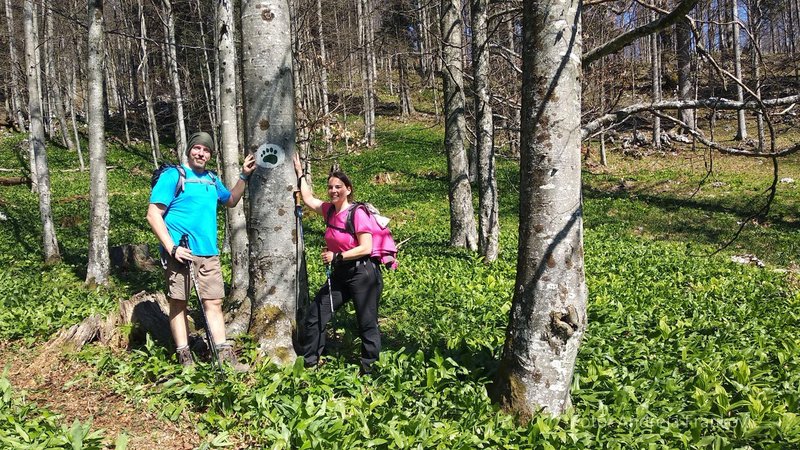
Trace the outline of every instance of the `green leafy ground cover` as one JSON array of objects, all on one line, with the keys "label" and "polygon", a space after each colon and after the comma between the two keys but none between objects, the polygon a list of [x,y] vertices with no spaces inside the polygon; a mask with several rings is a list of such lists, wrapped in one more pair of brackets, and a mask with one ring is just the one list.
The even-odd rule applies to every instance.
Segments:
[{"label": "green leafy ground cover", "polygon": [[[196,419],[207,446],[288,448],[788,448],[800,446],[798,320],[800,316],[800,282],[792,268],[798,259],[800,193],[796,184],[783,183],[767,219],[748,225],[737,243],[717,256],[706,256],[726,240],[769,182],[769,166],[750,160],[715,158],[715,173],[701,185],[704,174],[701,155],[677,154],[630,160],[612,154],[609,169],[593,165],[585,172],[586,273],[590,299],[588,332],[580,353],[573,389],[574,410],[559,418],[538,416],[524,426],[498,410],[487,395],[503,339],[515,275],[518,177],[515,161],[501,160],[497,170],[501,195],[501,259],[489,267],[468,252],[448,248],[447,174],[440,129],[381,120],[378,149],[338,159],[355,183],[358,198],[371,201],[392,217],[396,240],[405,240],[399,270],[387,274],[380,315],[385,347],[376,377],[358,378],[354,315],[349,308],[337,314],[337,343],[323,368],[309,373],[298,365],[280,368],[261,360],[248,375],[228,374],[219,382],[205,366],[182,372],[165,349],[151,343],[122,356],[92,346],[76,357],[95,366],[95,377],[132,399],[146,401],[167,420]],[[71,324],[142,289],[162,289],[159,273],[117,273],[113,288],[89,290],[82,286],[88,223],[87,174],[59,171],[77,167],[75,155],[54,147],[51,153],[55,217],[66,263],[53,267],[41,267],[36,198],[23,187],[0,187],[0,210],[8,219],[0,222],[0,285],[8,295],[0,297],[0,340],[20,348],[35,346],[60,327]],[[109,164],[112,217],[111,244],[154,242],[144,220],[151,168],[146,150],[110,147]],[[10,388],[3,390],[0,430],[12,436],[18,426],[26,433],[41,426],[38,417],[49,417],[58,430],[57,417],[23,402]],[[20,137],[6,136],[0,149],[0,167],[20,167]],[[309,213],[305,223],[310,255],[321,245],[322,221]],[[730,263],[729,254],[752,253],[768,264],[764,269]],[[324,271],[313,256],[308,262],[312,287],[323,283]],[[781,162],[782,172],[799,174],[797,157]],[[245,359],[254,360],[254,344],[244,339]],[[322,174],[331,161],[320,161],[313,172]],[[316,192],[323,193],[323,177],[315,177]],[[390,174],[380,182],[373,180],[378,173]]]}]

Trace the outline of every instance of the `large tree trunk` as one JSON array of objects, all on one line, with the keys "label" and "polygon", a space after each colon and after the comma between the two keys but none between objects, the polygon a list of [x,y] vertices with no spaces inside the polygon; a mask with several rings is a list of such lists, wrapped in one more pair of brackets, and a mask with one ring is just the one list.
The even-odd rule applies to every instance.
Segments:
[{"label": "large tree trunk", "polygon": [[34,22],[34,13],[33,0],[24,0],[24,26],[27,81],[29,99],[30,131],[29,139],[32,157],[32,179],[36,183],[39,196],[39,207],[42,226],[42,234],[44,258],[46,263],[53,263],[61,260],[52,216],[49,172],[47,160],[41,105],[41,90],[39,82],[39,61],[36,50],[39,44]]},{"label": "large tree trunk", "polygon": [[475,96],[475,121],[477,164],[479,195],[479,222],[478,226],[479,238],[479,252],[484,258],[484,262],[491,263],[497,259],[499,250],[499,241],[498,196],[495,172],[494,129],[490,100],[488,22],[488,0],[471,0],[473,65],[473,73]]},{"label": "large tree trunk", "polygon": [[13,12],[11,0],[5,0],[5,9],[7,21],[10,58],[10,66],[12,103],[13,115],[16,121],[19,131],[26,132],[26,124],[22,106],[23,102],[20,95],[22,91],[22,86],[20,82],[17,70],[20,65],[14,42],[16,33],[14,26]]},{"label": "large tree trunk", "polygon": [[[237,182],[240,168],[240,158],[238,134],[238,117],[236,107],[236,70],[235,25],[232,2],[218,1],[216,11],[217,15],[215,39],[218,47],[219,84],[218,88],[220,125],[219,130],[221,154],[223,163],[223,178],[226,185],[231,186]],[[249,281],[249,255],[244,201],[227,210],[228,233],[232,264],[231,292],[229,297],[234,304],[241,305],[246,298]],[[237,311],[237,317],[244,317],[248,319],[240,321],[242,329],[230,330],[234,334],[246,331],[249,320],[249,304]]]},{"label": "large tree trunk", "polygon": [[521,165],[519,249],[515,289],[497,383],[502,406],[527,420],[541,409],[551,414],[560,414],[571,405],[569,392],[579,346],[586,327],[586,287],[584,275],[581,194],[580,126],[581,110],[581,25],[578,0],[523,0],[523,63]]},{"label": "large tree trunk", "polygon": [[89,80],[88,106],[88,122],[90,166],[90,226],[88,260],[86,283],[107,285],[110,269],[108,248],[109,226],[109,211],[107,185],[106,152],[104,137],[105,126],[103,104],[104,42],[104,33],[103,0],[90,0],[88,12],[89,29],[88,38],[88,61],[87,68]]},{"label": "large tree trunk", "polygon": [[466,133],[464,113],[465,101],[463,86],[462,33],[461,0],[441,0],[441,28],[443,32],[443,47],[444,67],[442,73],[445,110],[445,145],[448,158],[450,217],[450,245],[477,251],[477,235],[469,176],[467,156],[464,147]]},{"label": "large tree trunk", "polygon": [[[732,32],[733,40],[732,44],[734,52],[734,64],[735,76],[737,80],[736,87],[737,101],[742,102],[744,98],[744,91],[742,84],[744,81],[742,74],[740,34],[740,30],[738,8],[738,0],[731,0],[733,21],[732,19]],[[737,140],[743,140],[748,137],[744,110],[739,110],[737,114],[737,132],[735,138]]]},{"label": "large tree trunk", "polygon": [[[679,99],[684,100],[690,100],[694,98],[693,90],[692,71],[692,37],[690,25],[686,20],[681,20],[676,25],[677,55],[678,85],[678,91]],[[680,109],[680,119],[692,129],[695,125],[695,113],[693,109]]]},{"label": "large tree trunk", "polygon": [[176,124],[175,129],[176,151],[181,162],[185,164],[187,158],[185,153],[187,142],[187,135],[185,126],[183,100],[182,90],[180,82],[180,77],[177,59],[177,44],[175,36],[174,14],[171,2],[171,0],[161,0],[164,7],[164,13],[166,20],[165,31],[167,39],[167,55],[169,72],[173,90],[176,113]]},{"label": "large tree trunk", "polygon": [[256,338],[260,353],[279,363],[292,362],[295,357],[292,338],[296,326],[297,308],[300,301],[296,289],[296,238],[293,213],[294,205],[292,194],[297,182],[291,161],[294,150],[295,136],[289,6],[286,0],[267,4],[254,0],[243,0],[242,5],[242,38],[245,43],[243,63],[245,114],[245,149],[255,153],[258,167],[249,184],[250,209],[248,231],[250,246],[250,291],[253,302],[253,314],[250,331]]}]

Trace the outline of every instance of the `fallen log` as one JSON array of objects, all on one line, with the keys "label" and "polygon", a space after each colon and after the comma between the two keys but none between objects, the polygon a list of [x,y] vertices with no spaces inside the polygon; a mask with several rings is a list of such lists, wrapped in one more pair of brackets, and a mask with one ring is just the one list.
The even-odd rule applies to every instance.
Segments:
[{"label": "fallen log", "polygon": [[31,181],[28,177],[0,177],[0,186],[8,186],[21,185],[25,184],[26,185],[30,185]]}]

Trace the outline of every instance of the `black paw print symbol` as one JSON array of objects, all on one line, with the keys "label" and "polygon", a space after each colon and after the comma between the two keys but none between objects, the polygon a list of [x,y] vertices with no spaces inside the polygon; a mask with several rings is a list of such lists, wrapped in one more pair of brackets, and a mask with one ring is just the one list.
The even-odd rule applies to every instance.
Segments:
[{"label": "black paw print symbol", "polygon": [[261,149],[259,153],[259,158],[264,162],[272,165],[276,165],[279,160],[278,152],[275,148],[271,147],[267,147]]}]

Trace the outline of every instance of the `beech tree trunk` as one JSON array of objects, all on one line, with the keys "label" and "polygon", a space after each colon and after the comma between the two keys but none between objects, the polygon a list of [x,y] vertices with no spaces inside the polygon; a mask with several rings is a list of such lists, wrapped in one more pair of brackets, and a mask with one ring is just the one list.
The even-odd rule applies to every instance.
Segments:
[{"label": "beech tree trunk", "polygon": [[[53,28],[54,28],[53,12],[47,14],[46,23],[46,39],[51,42],[47,47],[47,55],[48,65],[58,68],[50,71],[49,84],[53,108],[58,119],[62,142],[69,150],[74,150],[75,146],[70,135],[69,127],[67,123],[66,114],[63,102],[63,89],[62,84],[63,72],[60,68],[60,64],[59,59],[56,55],[56,44],[61,39],[56,39]],[[59,49],[59,54],[61,53],[61,49]]]},{"label": "beech tree trunk", "polygon": [[[651,85],[652,101],[657,102],[661,100],[661,55],[659,41],[659,33],[650,34],[651,77]],[[660,149],[661,145],[661,124],[659,116],[653,114],[652,137],[653,148]],[[657,16],[655,12],[651,12],[651,21],[655,21]]]},{"label": "beech tree trunk", "polygon": [[[217,4],[216,11],[217,15],[215,40],[218,47],[219,91],[219,110],[220,124],[219,128],[220,146],[223,165],[223,178],[226,186],[232,186],[237,182],[240,168],[240,158],[238,134],[238,117],[236,107],[236,70],[235,25],[232,2],[221,0]],[[236,304],[240,304],[246,299],[249,282],[249,254],[244,202],[240,202],[236,207],[227,209],[228,233],[232,264],[231,291],[229,298]],[[249,320],[249,305],[241,310],[248,318],[242,325],[240,330],[230,330],[240,332],[246,331]]]},{"label": "beech tree trunk", "polygon": [[[685,20],[681,20],[676,24],[677,56],[678,84],[678,94],[680,100],[690,100],[694,98],[693,92],[692,71],[692,37],[690,25]],[[680,109],[680,120],[694,129],[695,123],[695,113],[693,109]]]},{"label": "beech tree trunk", "polygon": [[29,98],[28,108],[30,121],[30,133],[29,138],[32,157],[32,180],[36,185],[39,198],[40,217],[42,224],[42,236],[44,257],[45,263],[55,263],[61,259],[52,216],[50,182],[45,143],[44,128],[42,123],[41,92],[39,81],[39,61],[36,50],[39,44],[38,34],[34,25],[34,12],[33,0],[24,0],[24,28],[28,94]]},{"label": "beech tree trunk", "polygon": [[[760,53],[758,50],[761,46],[762,17],[761,4],[761,0],[751,0],[748,5],[748,19],[751,41],[751,58],[753,82],[754,85],[753,90],[757,98],[761,99],[761,87],[762,83],[761,76],[761,62],[759,58]],[[763,112],[760,109],[756,111],[756,122],[758,139],[757,148],[759,152],[763,152],[765,141],[765,128]]]},{"label": "beech tree trunk", "polygon": [[22,86],[17,71],[20,66],[16,50],[15,41],[16,32],[14,25],[13,11],[11,3],[11,0],[5,0],[5,11],[7,20],[10,63],[11,92],[13,115],[16,121],[19,131],[25,132],[27,128],[22,106],[23,102],[20,95],[22,91]]},{"label": "beech tree trunk", "polygon": [[475,95],[475,126],[479,198],[478,249],[487,264],[497,260],[499,249],[498,195],[495,171],[494,132],[492,109],[490,102],[488,27],[488,0],[471,0],[473,79]]},{"label": "beech tree trunk", "polygon": [[[732,32],[733,40],[732,44],[734,52],[734,64],[735,76],[738,81],[736,84],[736,89],[737,101],[742,102],[744,98],[744,90],[740,83],[744,82],[742,75],[741,55],[740,32],[738,8],[738,0],[731,0],[732,9]],[[743,140],[748,138],[745,114],[745,110],[739,110],[737,114],[737,132],[735,138],[737,140]]]},{"label": "beech tree trunk", "polygon": [[82,146],[78,129],[75,111],[75,101],[78,81],[77,80],[76,70],[77,62],[73,59],[71,63],[69,95],[69,106],[71,119],[72,129],[75,140],[76,148],[81,172],[85,171],[85,164],[82,150]]},{"label": "beech tree trunk", "polygon": [[443,50],[444,66],[442,71],[445,115],[445,149],[448,157],[450,220],[450,246],[463,247],[473,251],[477,249],[477,235],[469,176],[469,166],[464,146],[466,132],[464,112],[465,104],[463,85],[462,34],[461,0],[441,0],[441,27],[443,34]]},{"label": "beech tree trunk", "polygon": [[411,97],[411,95],[408,77],[407,58],[402,54],[398,56],[399,83],[401,108],[401,115],[404,117],[408,117],[415,113],[415,111]]},{"label": "beech tree trunk", "polygon": [[87,69],[89,81],[88,103],[88,130],[90,166],[90,226],[88,260],[86,283],[104,285],[108,284],[110,265],[108,248],[109,226],[109,210],[107,184],[106,151],[104,137],[105,128],[103,102],[104,42],[104,31],[103,0],[90,0],[88,11],[89,30],[88,35],[88,60]]},{"label": "beech tree trunk", "polygon": [[580,127],[581,109],[581,23],[578,0],[523,0],[523,69],[520,180],[520,221],[517,275],[504,348],[496,383],[502,407],[526,420],[540,410],[556,415],[565,411],[571,404],[569,391],[579,346],[586,327],[586,287],[584,273],[581,191]]},{"label": "beech tree trunk", "polygon": [[360,26],[360,30],[359,34],[360,40],[359,44],[363,52],[362,65],[362,71],[364,99],[364,118],[365,124],[364,139],[367,147],[371,147],[375,145],[375,81],[375,57],[371,31],[372,25],[371,4],[371,0],[356,0],[359,8],[358,19]]},{"label": "beech tree trunk", "polygon": [[328,90],[328,75],[327,64],[328,64],[323,27],[323,19],[322,0],[316,0],[316,11],[319,52],[320,74],[320,85],[323,120],[323,135],[326,146],[326,153],[333,153],[333,143],[330,125],[330,117]]},{"label": "beech tree trunk", "polygon": [[164,13],[166,20],[165,32],[167,39],[167,54],[168,66],[174,95],[174,99],[176,111],[176,123],[175,130],[176,150],[181,163],[186,163],[186,156],[185,152],[187,143],[187,136],[184,117],[183,97],[177,60],[177,44],[175,36],[174,13],[172,7],[171,0],[161,0],[164,7]]},{"label": "beech tree trunk", "polygon": [[141,62],[139,68],[142,79],[142,88],[146,106],[148,126],[148,134],[150,142],[153,159],[154,167],[157,168],[161,159],[160,145],[158,127],[156,120],[151,92],[152,92],[149,69],[149,54],[147,42],[147,32],[146,19],[142,0],[138,0],[138,6],[140,25],[140,36],[139,43]]},{"label": "beech tree trunk", "polygon": [[248,229],[250,248],[250,293],[253,300],[253,314],[250,331],[256,337],[260,354],[269,356],[276,363],[289,363],[295,359],[292,337],[296,327],[297,305],[301,304],[295,287],[297,255],[295,245],[298,237],[295,232],[293,191],[297,183],[292,163],[295,139],[294,104],[289,6],[286,0],[269,3],[253,0],[243,0],[241,15],[243,50],[243,84],[245,108],[245,149],[255,153],[258,166],[248,185],[250,211]]}]

